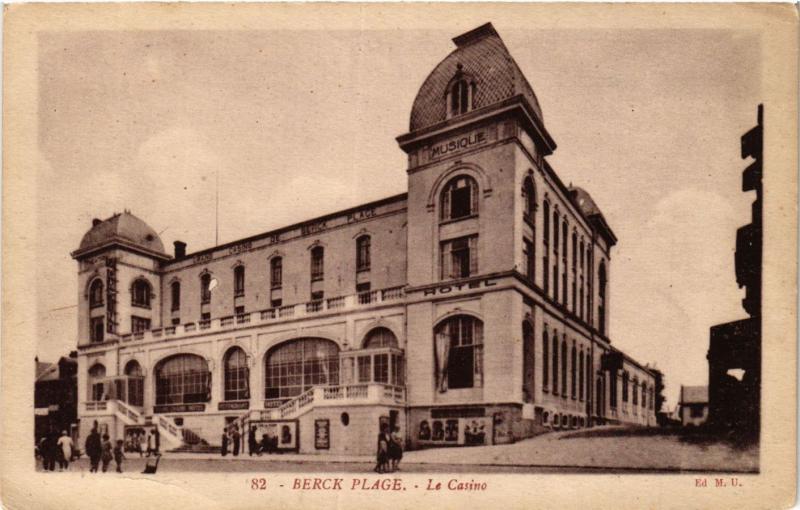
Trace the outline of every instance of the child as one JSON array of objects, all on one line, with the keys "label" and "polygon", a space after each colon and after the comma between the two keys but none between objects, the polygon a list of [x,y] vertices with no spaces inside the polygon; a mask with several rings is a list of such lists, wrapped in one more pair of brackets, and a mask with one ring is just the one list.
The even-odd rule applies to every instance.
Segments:
[{"label": "child", "polygon": [[103,437],[101,461],[102,459],[102,472],[107,472],[108,466],[113,458],[112,445],[108,434],[104,434]]},{"label": "child", "polygon": [[114,458],[116,465],[116,472],[123,473],[121,468],[122,462],[125,457],[123,451],[123,441],[119,438],[113,452]]}]

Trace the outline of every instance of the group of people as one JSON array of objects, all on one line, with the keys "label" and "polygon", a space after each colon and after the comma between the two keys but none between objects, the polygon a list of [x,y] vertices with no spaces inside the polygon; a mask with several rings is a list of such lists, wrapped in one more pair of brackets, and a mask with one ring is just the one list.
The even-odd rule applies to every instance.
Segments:
[{"label": "group of people", "polygon": [[40,440],[38,444],[38,453],[42,459],[44,471],[54,471],[57,461],[59,465],[59,471],[68,470],[70,462],[76,454],[73,447],[73,443],[72,439],[65,430],[61,431],[60,437],[55,429],[52,429],[44,436]]},{"label": "group of people", "polygon": [[116,471],[122,474],[122,463],[125,458],[123,451],[123,439],[116,440],[116,445],[112,445],[108,433],[104,433],[101,437],[95,424],[85,442],[85,451],[90,460],[90,472],[97,472],[102,461],[102,471],[107,472],[111,460],[114,460],[116,464]]},{"label": "group of people", "polygon": [[389,425],[383,424],[381,427],[381,431],[378,436],[377,449],[377,462],[374,471],[378,473],[391,473],[399,470],[399,465],[403,452],[402,439],[399,428],[395,426],[391,431]]},{"label": "group of people", "polygon": [[223,457],[227,455],[229,447],[232,445],[232,455],[235,456],[239,455],[241,444],[241,434],[239,431],[238,425],[235,425],[231,432],[227,427],[223,429],[221,441],[221,454]]}]

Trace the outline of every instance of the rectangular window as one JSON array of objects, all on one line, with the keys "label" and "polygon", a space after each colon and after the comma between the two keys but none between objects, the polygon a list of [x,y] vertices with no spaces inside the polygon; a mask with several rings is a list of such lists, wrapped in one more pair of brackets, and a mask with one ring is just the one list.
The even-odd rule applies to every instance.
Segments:
[{"label": "rectangular window", "polygon": [[238,297],[239,296],[243,296],[245,293],[245,268],[242,266],[237,266],[234,270],[234,295]]},{"label": "rectangular window", "polygon": [[363,236],[357,239],[357,254],[356,261],[357,271],[366,271],[370,269],[371,263],[371,240],[369,236]]},{"label": "rectangular window", "polygon": [[131,318],[131,329],[132,333],[137,333],[149,330],[151,326],[151,321],[150,319],[133,316]]},{"label": "rectangular window", "polygon": [[237,315],[241,315],[245,313],[245,306],[236,306],[235,309],[235,314]]},{"label": "rectangular window", "polygon": [[477,273],[477,236],[470,236],[443,242],[441,245],[441,257],[442,279],[455,279],[468,277]]},{"label": "rectangular window", "polygon": [[533,282],[534,278],[534,274],[535,268],[534,263],[535,259],[533,243],[528,239],[524,239],[524,255],[525,273],[529,281]]},{"label": "rectangular window", "polygon": [[202,313],[201,314],[201,321],[208,321],[211,319],[211,315],[210,312],[204,312]]},{"label": "rectangular window", "polygon": [[277,257],[272,259],[270,264],[271,268],[271,288],[281,288],[282,284],[282,257]]},{"label": "rectangular window", "polygon": [[311,250],[311,280],[313,281],[320,280],[324,278],[324,249],[321,247],[317,247]]},{"label": "rectangular window", "polygon": [[311,293],[311,300],[314,301],[321,301],[324,297],[324,291],[317,291]]},{"label": "rectangular window", "polygon": [[374,372],[374,382],[387,383],[389,382],[389,361],[388,354],[375,354],[374,357],[374,366],[373,364]]},{"label": "rectangular window", "polygon": [[364,282],[362,283],[358,283],[356,286],[356,291],[357,293],[368,292],[371,290],[371,283],[369,282]]},{"label": "rectangular window", "polygon": [[176,311],[180,309],[180,282],[173,282],[171,286],[171,311]]},{"label": "rectangular window", "polygon": [[690,408],[690,416],[693,418],[702,418],[704,414],[704,406],[702,405],[691,405]]},{"label": "rectangular window", "polygon": [[179,325],[180,323],[180,318],[178,317],[174,317],[176,318],[172,318],[172,322],[171,322],[173,326]]},{"label": "rectangular window", "polygon": [[371,378],[371,356],[360,356],[357,358],[358,364],[358,382],[363,383],[370,382]]},{"label": "rectangular window", "polygon": [[272,300],[271,301],[271,307],[274,308],[278,308],[282,306],[282,299],[274,299]]},{"label": "rectangular window", "polygon": [[91,342],[103,342],[104,338],[104,317],[95,317],[91,319],[91,325],[90,338]]}]

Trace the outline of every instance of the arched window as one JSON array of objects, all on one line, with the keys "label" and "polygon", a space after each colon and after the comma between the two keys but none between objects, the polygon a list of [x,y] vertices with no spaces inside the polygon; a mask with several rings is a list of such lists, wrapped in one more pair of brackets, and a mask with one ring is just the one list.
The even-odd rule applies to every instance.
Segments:
[{"label": "arched window", "polygon": [[629,399],[629,376],[627,371],[623,371],[622,378],[622,401],[626,403]]},{"label": "arched window", "polygon": [[632,386],[632,405],[634,406],[638,406],[638,395],[639,389],[638,380],[635,376],[633,379]]},{"label": "arched window", "polygon": [[282,288],[282,257],[273,257],[270,262],[271,284],[271,289]]},{"label": "arched window", "polygon": [[282,343],[270,350],[265,357],[265,399],[287,399],[298,395],[316,385],[320,386],[339,385],[339,347],[332,341],[320,338],[302,338]]},{"label": "arched window", "polygon": [[311,251],[311,281],[322,280],[324,277],[324,248],[321,246],[315,246]]},{"label": "arched window", "polygon": [[106,400],[105,384],[104,379],[106,375],[106,368],[101,364],[97,363],[88,370],[88,377],[87,386],[89,390],[89,396],[88,400],[93,401],[99,401]]},{"label": "arched window", "polygon": [[135,360],[130,360],[125,366],[124,374],[128,376],[127,383],[127,402],[132,405],[137,406],[143,406],[143,373],[140,364]]},{"label": "arched window", "polygon": [[382,348],[389,347],[398,348],[398,342],[396,337],[392,331],[384,327],[378,327],[371,330],[367,335],[364,341],[364,348],[367,349]]},{"label": "arched window", "polygon": [[210,303],[211,299],[211,276],[208,272],[201,275],[201,304],[206,304]]},{"label": "arched window", "polygon": [[578,392],[578,396],[580,401],[584,401],[584,389],[585,381],[584,374],[585,376],[584,367],[584,354],[582,348],[579,354],[578,375],[579,373]]},{"label": "arched window", "polygon": [[210,395],[211,374],[205,359],[197,355],[189,354],[178,354],[169,357],[159,362],[155,369],[156,397],[156,405],[179,404],[209,402]]},{"label": "arched window", "polygon": [[543,203],[543,234],[542,238],[543,244],[543,291],[546,296],[549,291],[549,250],[550,240],[549,242],[550,234],[550,209],[549,202],[545,201]]},{"label": "arched window", "polygon": [[567,346],[566,341],[562,341],[561,348],[561,383],[562,395],[565,399],[567,395],[567,365],[568,361],[567,354]]},{"label": "arched window", "polygon": [[448,118],[466,113],[472,109],[472,99],[474,92],[474,84],[469,83],[466,79],[460,78],[452,83],[448,92],[449,100],[449,114]]},{"label": "arched window", "polygon": [[562,263],[563,267],[562,280],[562,304],[566,307],[568,303],[568,223],[565,214],[562,226]]},{"label": "arched window", "polygon": [[577,380],[577,353],[575,345],[573,345],[571,350],[570,363],[570,390],[571,388],[570,396],[574,399],[576,398]]},{"label": "arched window", "polygon": [[647,406],[647,387],[646,382],[642,382],[641,399],[641,404],[642,408],[646,408]]},{"label": "arched window", "polygon": [[524,202],[524,215],[532,224],[534,220],[535,211],[537,207],[536,200],[535,187],[532,176],[528,175],[525,179],[523,186]]},{"label": "arched window", "polygon": [[607,278],[606,269],[604,261],[601,261],[599,272],[599,285],[598,294],[599,298],[598,309],[599,330],[601,334],[606,334],[606,290]]},{"label": "arched window", "polygon": [[474,317],[465,315],[460,315],[449,318],[438,325],[434,331],[437,378],[440,392],[444,392],[449,388],[454,389],[476,387],[482,386],[483,374],[483,323]]},{"label": "arched window", "polygon": [[478,214],[478,186],[476,182],[472,177],[465,175],[459,175],[450,180],[445,186],[441,194],[441,220],[451,220],[470,217]]},{"label": "arched window", "polygon": [[558,343],[557,332],[554,330],[552,338],[552,391],[554,395],[557,395],[559,390],[559,348]]},{"label": "arched window", "polygon": [[548,333],[546,329],[542,334],[542,350],[543,348],[542,357],[542,382],[543,390],[546,391],[549,385],[549,369],[550,365],[549,348],[549,343]]},{"label": "arched window", "polygon": [[371,264],[371,239],[369,235],[364,235],[357,238],[356,243],[356,265],[357,271],[365,271],[370,270]]},{"label": "arched window", "polygon": [[603,381],[602,377],[598,377],[596,382],[595,395],[595,405],[596,413],[599,417],[604,415],[604,388]]},{"label": "arched window", "polygon": [[244,351],[238,347],[234,347],[228,350],[224,358],[224,401],[248,400],[250,398],[249,387],[249,370],[247,362],[247,357]]},{"label": "arched window", "polygon": [[178,311],[180,308],[180,303],[181,291],[180,282],[176,281],[170,285],[171,293],[171,311]]},{"label": "arched window", "polygon": [[534,397],[535,368],[534,347],[534,331],[529,321],[525,320],[522,325],[523,345],[523,372],[524,376],[523,383],[523,396],[526,402],[531,402]]},{"label": "arched window", "polygon": [[591,399],[590,391],[591,393],[591,382],[593,369],[592,368],[592,361],[591,356],[589,352],[587,352],[585,358],[585,364],[586,374],[585,378],[586,390],[585,394],[588,401]]},{"label": "arched window", "polygon": [[572,239],[572,284],[571,288],[572,296],[572,312],[577,314],[578,310],[577,302],[578,298],[577,289],[577,262],[578,256],[577,233],[573,232]]},{"label": "arched window", "polygon": [[104,302],[103,288],[103,281],[99,278],[95,278],[92,282],[90,286],[89,293],[89,300],[90,308],[93,308],[103,306]]},{"label": "arched window", "polygon": [[132,301],[132,305],[137,307],[150,308],[151,287],[148,281],[142,278],[139,278],[133,282],[131,289]]},{"label": "arched window", "polygon": [[242,265],[237,265],[234,269],[234,296],[237,297],[245,295],[245,267]]},{"label": "arched window", "polygon": [[553,233],[553,252],[554,256],[553,263],[553,297],[554,301],[558,301],[559,297],[559,262],[558,258],[559,246],[559,226],[560,224],[558,211],[553,211],[553,223],[552,227]]},{"label": "arched window", "polygon": [[584,247],[584,242],[581,238],[579,251],[580,255],[580,265],[581,271],[580,280],[579,297],[579,301],[578,314],[580,319],[584,319],[584,292],[585,294],[584,281],[585,277],[584,272],[585,262]]}]

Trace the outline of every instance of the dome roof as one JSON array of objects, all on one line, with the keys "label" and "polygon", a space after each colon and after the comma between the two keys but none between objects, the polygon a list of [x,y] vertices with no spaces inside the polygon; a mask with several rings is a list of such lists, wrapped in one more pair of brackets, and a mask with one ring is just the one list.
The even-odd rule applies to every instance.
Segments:
[{"label": "dome roof", "polygon": [[79,248],[76,253],[82,253],[108,244],[112,242],[118,242],[165,255],[164,247],[157,233],[143,221],[129,212],[125,211],[114,215],[106,220],[94,220],[92,228],[83,236]]},{"label": "dome roof", "polygon": [[592,198],[584,189],[571,185],[569,189],[573,198],[585,216],[587,217],[602,213]]},{"label": "dome roof", "polygon": [[542,120],[542,112],[534,92],[492,25],[488,23],[453,39],[457,48],[436,66],[423,83],[413,103],[410,120],[410,130],[415,131],[446,120],[446,95],[448,85],[459,70],[474,80],[475,86],[475,94],[472,106],[474,110],[499,102],[517,95],[524,96],[537,116]]}]

